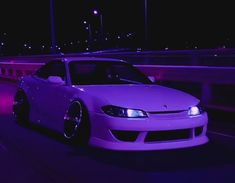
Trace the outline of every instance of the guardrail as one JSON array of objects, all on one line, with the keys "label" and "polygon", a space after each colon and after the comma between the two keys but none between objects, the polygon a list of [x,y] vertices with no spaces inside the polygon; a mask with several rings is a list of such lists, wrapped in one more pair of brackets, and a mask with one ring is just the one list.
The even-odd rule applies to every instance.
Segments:
[{"label": "guardrail", "polygon": [[[161,84],[161,83],[166,84],[172,83],[176,83],[180,86],[182,86],[182,82],[186,87],[185,91],[188,92],[193,91],[193,85],[199,86],[197,93],[197,97],[201,99],[204,104],[209,107],[227,111],[235,112],[235,105],[229,106],[223,105],[219,105],[215,102],[220,96],[220,94],[216,93],[216,89],[225,87],[234,88],[235,86],[235,67],[218,67],[196,66],[174,66],[152,65],[134,65],[137,67],[148,76],[154,76],[157,82]],[[0,77],[13,80],[18,80],[22,76],[30,74],[44,64],[42,63],[16,63],[0,62]],[[224,95],[230,95],[234,96],[234,93],[229,93],[221,93],[221,98],[226,97]],[[234,102],[230,100],[227,102],[231,103]],[[192,87],[192,90],[189,88]],[[181,89],[180,87],[177,89]]]},{"label": "guardrail", "polygon": [[44,64],[42,63],[15,63],[1,62],[0,65],[0,77],[2,78],[14,80],[18,80],[21,77],[25,75],[29,75],[30,74],[36,70],[41,66]]},{"label": "guardrail", "polygon": [[143,51],[139,50],[133,51],[128,51],[128,49],[122,49],[118,51],[112,51],[107,50],[92,52],[69,53],[65,54],[62,53],[46,55],[15,56],[17,57],[8,56],[0,57],[0,62],[14,61],[15,62],[26,62],[33,63],[31,62],[37,63],[44,62],[45,59],[49,60],[58,57],[78,57],[91,56],[100,57],[115,58],[127,60],[131,63],[134,64],[160,65],[174,65],[203,66],[230,67],[235,67],[235,61],[234,63],[235,55],[235,49],[221,48],[215,49],[205,49],[183,50],[161,50]]}]

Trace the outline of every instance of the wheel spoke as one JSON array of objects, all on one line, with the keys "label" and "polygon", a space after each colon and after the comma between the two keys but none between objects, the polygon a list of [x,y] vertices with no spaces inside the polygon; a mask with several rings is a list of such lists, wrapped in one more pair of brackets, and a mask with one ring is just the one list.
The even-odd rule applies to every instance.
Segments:
[{"label": "wheel spoke", "polygon": [[64,119],[65,119],[64,126],[64,134],[65,138],[69,139],[73,138],[76,134],[81,121],[82,115],[82,111],[81,104],[78,102],[76,102],[72,104],[67,114]]}]

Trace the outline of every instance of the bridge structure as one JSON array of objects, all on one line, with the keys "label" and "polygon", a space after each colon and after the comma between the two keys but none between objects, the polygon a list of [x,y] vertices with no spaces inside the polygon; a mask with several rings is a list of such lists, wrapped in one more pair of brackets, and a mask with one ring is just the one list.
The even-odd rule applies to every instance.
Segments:
[{"label": "bridge structure", "polygon": [[[235,183],[235,177],[234,173],[235,167],[235,121],[234,114],[235,70],[234,63],[235,50],[229,50],[208,50],[174,51],[131,52],[127,51],[117,52],[106,52],[80,53],[61,55],[46,55],[19,57],[0,57],[0,172],[1,170],[0,182],[23,182],[48,183],[55,182],[59,183],[70,182],[116,182],[134,182],[141,183],[146,182],[153,183],[157,180],[163,182],[172,182],[176,181],[181,183],[216,182]],[[209,118],[207,134],[210,140],[209,143],[199,147],[166,151],[138,152],[118,152],[106,151],[89,147],[72,146],[64,142],[62,136],[52,131],[41,126],[31,124],[29,127],[22,127],[17,125],[14,120],[12,113],[12,107],[14,95],[17,89],[16,83],[21,77],[32,73],[47,61],[52,60],[58,57],[79,57],[81,56],[90,56],[116,58],[123,59],[133,64],[149,76],[154,76],[157,84],[168,86],[183,90],[192,94],[201,99],[207,108]]]}]

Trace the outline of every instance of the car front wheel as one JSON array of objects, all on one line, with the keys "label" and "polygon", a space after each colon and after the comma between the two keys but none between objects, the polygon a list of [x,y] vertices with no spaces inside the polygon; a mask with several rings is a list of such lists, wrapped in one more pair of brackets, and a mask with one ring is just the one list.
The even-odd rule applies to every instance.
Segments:
[{"label": "car front wheel", "polygon": [[78,142],[83,145],[89,144],[88,143],[90,135],[90,128],[89,124],[88,115],[86,108],[82,105],[82,103],[78,101],[74,101],[70,106],[64,118],[64,136],[67,142],[74,143],[74,142]]}]

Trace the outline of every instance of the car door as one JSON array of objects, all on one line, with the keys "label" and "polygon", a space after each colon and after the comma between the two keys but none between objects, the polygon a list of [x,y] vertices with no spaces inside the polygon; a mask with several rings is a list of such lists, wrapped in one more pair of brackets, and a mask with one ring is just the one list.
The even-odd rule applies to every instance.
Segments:
[{"label": "car door", "polygon": [[[66,75],[65,67],[65,63],[60,61],[55,61],[51,62],[47,78],[41,82],[39,90],[42,95],[38,97],[41,100],[37,102],[39,103],[41,102],[41,110],[42,114],[41,119],[41,123],[46,126],[53,129],[58,130],[64,129],[63,128],[63,121],[65,113],[68,107],[69,99],[68,93],[69,87],[67,86]],[[59,77],[65,82],[63,83],[54,83],[49,80],[48,79],[50,76]]]},{"label": "car door", "polygon": [[29,88],[30,94],[30,99],[29,97],[30,103],[30,118],[31,122],[41,123],[42,120],[44,115],[44,111],[43,111],[45,104],[44,100],[45,96],[44,96],[46,92],[43,88],[43,86],[47,79],[49,75],[51,65],[52,64],[48,63],[43,66],[36,72],[33,75],[30,82]]},{"label": "car door", "polygon": [[47,79],[51,76],[56,76],[61,77],[64,81],[65,79],[65,66],[63,62],[59,61],[51,61],[44,66],[37,72],[35,74],[33,78],[34,78],[34,84],[31,85],[32,100],[31,119],[38,123],[50,128],[54,128],[56,126],[55,124],[57,120],[62,118],[64,118],[60,116],[63,116],[61,110],[64,114],[64,111],[61,106],[64,106],[62,101],[63,101],[64,92],[67,88],[66,81],[64,84],[52,83]]}]

